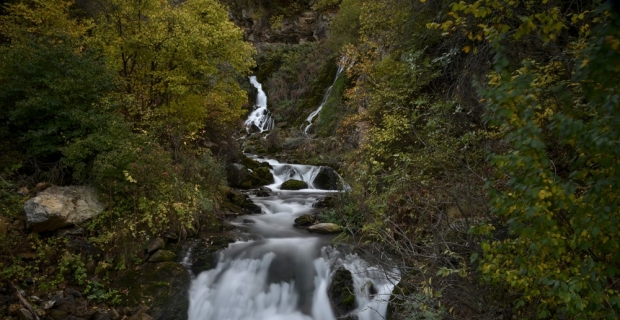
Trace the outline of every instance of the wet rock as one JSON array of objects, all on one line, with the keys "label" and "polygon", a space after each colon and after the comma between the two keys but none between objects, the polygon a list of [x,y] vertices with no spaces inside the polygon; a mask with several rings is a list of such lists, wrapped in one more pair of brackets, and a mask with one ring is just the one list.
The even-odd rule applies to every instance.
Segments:
[{"label": "wet rock", "polygon": [[229,202],[224,202],[222,205],[223,208],[239,214],[258,214],[262,213],[262,209],[252,201],[248,195],[239,193],[239,192],[232,190],[226,193],[226,195]]},{"label": "wet rock", "polygon": [[162,238],[158,237],[157,238],[151,239],[147,245],[147,253],[151,253],[164,247],[165,246],[165,242]]},{"label": "wet rock", "polygon": [[339,316],[345,315],[356,308],[356,302],[354,293],[353,280],[351,272],[341,266],[334,274],[330,285],[328,289],[328,296],[335,312]]},{"label": "wet rock", "polygon": [[298,180],[292,179],[285,181],[280,187],[280,189],[285,190],[295,190],[306,189],[308,188],[308,184],[306,182]]},{"label": "wet rock", "polygon": [[311,226],[307,229],[309,232],[325,234],[339,233],[343,230],[342,229],[341,227],[335,224],[331,223],[321,223]]},{"label": "wet rock", "polygon": [[248,219],[244,219],[243,218],[242,223],[247,224],[254,224],[255,222],[254,220]]},{"label": "wet rock", "polygon": [[167,250],[159,250],[153,254],[148,260],[149,262],[156,263],[162,262],[173,261],[176,259],[176,255],[172,252]]},{"label": "wet rock", "polygon": [[[117,284],[128,289],[127,294],[124,298],[125,305],[138,307],[148,303],[151,307],[149,313],[152,318],[159,319],[187,319],[187,311],[189,307],[188,293],[191,279],[189,274],[181,264],[174,262],[146,263],[139,268],[137,268],[126,272],[118,279]],[[131,318],[137,315],[134,313]]]},{"label": "wet rock", "polygon": [[331,167],[321,166],[317,174],[311,184],[317,189],[328,190],[338,190],[340,186],[340,178],[338,174]]},{"label": "wet rock", "polygon": [[311,215],[304,215],[297,217],[294,221],[296,226],[311,226],[315,221],[315,217]]},{"label": "wet rock", "polygon": [[218,260],[217,252],[226,248],[227,248],[230,243],[234,243],[234,239],[224,236],[213,236],[198,243],[194,248],[192,256],[192,263],[191,270],[196,275],[203,271],[215,268]]},{"label": "wet rock", "polygon": [[239,164],[237,163],[229,165],[226,169],[227,173],[227,181],[229,186],[237,188],[248,189],[273,183],[274,179],[273,176],[267,167],[261,167],[259,163],[249,158],[245,157],[242,161],[252,166],[253,167],[249,167],[244,164]]},{"label": "wet rock", "polygon": [[33,314],[29,311],[26,309],[19,309],[16,314],[19,320],[34,320],[35,318]]},{"label": "wet rock", "polygon": [[266,197],[271,196],[271,194],[272,190],[266,187],[262,187],[258,189],[257,189],[254,194],[258,197]]},{"label": "wet rock", "polygon": [[106,208],[98,201],[96,193],[93,188],[80,186],[62,187],[53,186],[49,188],[27,201],[24,205],[24,210],[26,214],[28,227],[32,228],[34,232],[49,231],[53,231],[63,227],[82,223],[97,215]]},{"label": "wet rock", "polygon": [[359,317],[358,316],[353,314],[348,314],[350,315],[347,315],[343,317],[338,318],[337,320],[359,320]]}]

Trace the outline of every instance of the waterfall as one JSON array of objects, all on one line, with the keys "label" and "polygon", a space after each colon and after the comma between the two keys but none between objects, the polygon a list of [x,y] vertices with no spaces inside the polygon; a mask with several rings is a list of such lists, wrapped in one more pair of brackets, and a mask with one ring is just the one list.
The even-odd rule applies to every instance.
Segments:
[{"label": "waterfall", "polygon": [[385,320],[389,297],[400,277],[399,270],[370,264],[355,253],[347,246],[342,245],[336,248],[332,245],[333,235],[312,234],[303,229],[293,227],[294,219],[302,215],[317,213],[317,209],[311,206],[318,200],[333,194],[337,190],[319,190],[310,188],[296,191],[279,189],[279,184],[292,178],[308,181],[310,185],[320,167],[282,163],[269,159],[258,159],[269,163],[276,183],[268,186],[273,192],[267,197],[250,196],[254,203],[260,207],[265,214],[238,217],[231,223],[246,233],[254,235],[254,239],[249,241],[236,241],[221,253],[216,268],[200,273],[192,282],[190,292],[189,320],[335,320],[340,317],[334,313],[328,294],[332,277],[338,268],[344,268],[352,272],[353,286],[357,307],[349,313],[354,318],[361,320]]},{"label": "waterfall", "polygon": [[267,108],[267,97],[265,93],[262,89],[262,85],[257,80],[255,76],[251,76],[249,79],[252,85],[256,88],[258,92],[255,105],[253,110],[245,122],[246,128],[249,134],[251,130],[252,124],[262,132],[273,129],[275,125],[275,122],[270,112]]},{"label": "waterfall", "polygon": [[309,133],[313,125],[313,120],[320,112],[327,101],[331,93],[333,87],[342,71],[343,71],[347,62],[347,58],[342,58],[340,63],[335,77],[331,86],[327,90],[319,107],[310,114],[304,122],[304,125],[307,121],[307,124],[304,129],[304,133],[307,134]]}]

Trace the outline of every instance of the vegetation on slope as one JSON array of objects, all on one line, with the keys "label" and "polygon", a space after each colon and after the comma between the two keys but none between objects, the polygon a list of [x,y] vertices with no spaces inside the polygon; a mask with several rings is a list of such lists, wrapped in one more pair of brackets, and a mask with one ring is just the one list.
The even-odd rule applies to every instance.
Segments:
[{"label": "vegetation on slope", "polygon": [[[242,39],[242,32],[228,18],[226,10],[216,0],[190,0],[175,4],[161,0],[129,1],[105,0],[79,5],[63,0],[24,0],[6,4],[0,20],[0,137],[3,152],[0,156],[2,223],[14,227],[2,229],[0,255],[0,280],[32,285],[35,289],[50,290],[66,281],[83,287],[86,274],[85,265],[94,265],[88,270],[89,278],[94,271],[100,280],[143,261],[142,245],[151,238],[167,232],[183,238],[198,231],[201,225],[217,222],[215,213],[226,189],[223,161],[238,154],[238,147],[230,138],[245,110],[247,92],[241,89],[238,80],[246,77],[254,64],[254,49]],[[62,185],[87,184],[96,186],[108,208],[86,227],[85,241],[102,249],[105,257],[80,255],[65,246],[65,240],[46,234],[25,234],[22,208],[28,188],[35,194],[40,182]],[[19,252],[35,250],[35,260],[14,255]],[[55,274],[46,271],[53,265],[60,265]],[[21,197],[14,192],[25,187]]]},{"label": "vegetation on slope", "polygon": [[618,280],[619,245],[617,174],[619,45],[618,16],[603,3],[578,1],[407,1],[393,0],[380,2],[354,0],[342,1],[334,26],[342,19],[360,22],[359,29],[334,29],[331,43],[342,43],[342,53],[356,62],[347,72],[353,83],[345,98],[352,112],[339,127],[342,141],[355,137],[362,146],[347,157],[348,180],[354,188],[327,216],[382,244],[396,255],[404,275],[399,287],[394,318],[558,318],[616,317],[620,307]]}]

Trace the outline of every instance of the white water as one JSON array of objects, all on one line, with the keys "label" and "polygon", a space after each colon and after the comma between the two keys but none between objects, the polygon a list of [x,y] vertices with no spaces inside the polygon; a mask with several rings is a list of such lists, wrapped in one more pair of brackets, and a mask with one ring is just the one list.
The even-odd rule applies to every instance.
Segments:
[{"label": "white water", "polygon": [[[268,187],[274,192],[269,197],[252,197],[253,202],[260,206],[265,214],[243,216],[231,222],[253,236],[257,240],[249,241],[238,241],[222,252],[216,268],[202,273],[193,280],[190,291],[189,320],[333,320],[337,318],[332,310],[327,292],[333,273],[341,266],[352,272],[357,306],[351,313],[357,315],[360,320],[383,320],[387,312],[387,301],[395,285],[401,279],[398,270],[386,270],[378,266],[371,266],[347,247],[336,249],[331,244],[333,236],[310,234],[306,230],[293,227],[294,219],[298,216],[317,212],[312,206],[316,200],[332,194],[337,191],[309,189],[296,191],[280,190],[278,185],[292,177],[311,182],[317,166],[281,164],[274,160],[266,160],[273,166],[275,183]],[[253,223],[247,225],[247,219],[251,219]],[[371,286],[375,292],[371,294]]]},{"label": "white water", "polygon": [[265,93],[262,89],[262,85],[257,80],[255,76],[251,76],[249,79],[251,83],[258,91],[257,95],[256,102],[254,109],[245,122],[247,132],[249,132],[252,125],[254,125],[262,132],[273,129],[275,125],[275,121],[271,115],[271,112],[267,108],[267,97]]},{"label": "white water", "polygon": [[338,68],[336,75],[332,84],[327,90],[319,107],[308,116],[304,123],[308,123],[304,129],[304,133],[307,134],[309,133],[313,125],[313,120],[320,112],[327,101],[331,93],[332,89],[338,78],[341,73],[345,67],[347,60],[343,58]]}]

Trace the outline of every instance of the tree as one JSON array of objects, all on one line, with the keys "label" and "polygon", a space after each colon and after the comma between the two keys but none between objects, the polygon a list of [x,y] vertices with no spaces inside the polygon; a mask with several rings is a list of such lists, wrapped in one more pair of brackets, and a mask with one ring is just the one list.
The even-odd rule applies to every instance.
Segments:
[{"label": "tree", "polygon": [[229,21],[225,9],[214,0],[189,0],[175,6],[164,0],[146,0],[132,1],[112,0],[99,2],[102,7],[102,13],[95,30],[94,44],[103,48],[110,68],[116,71],[122,83],[123,93],[132,99],[132,103],[126,105],[123,112],[134,124],[135,129],[151,133],[155,137],[164,139],[177,150],[186,142],[192,139],[204,125],[206,120],[228,125],[234,124],[243,112],[241,107],[246,100],[247,94],[236,82],[237,77],[247,74],[254,63],[252,56],[255,50],[247,43],[242,41],[242,31]]}]

